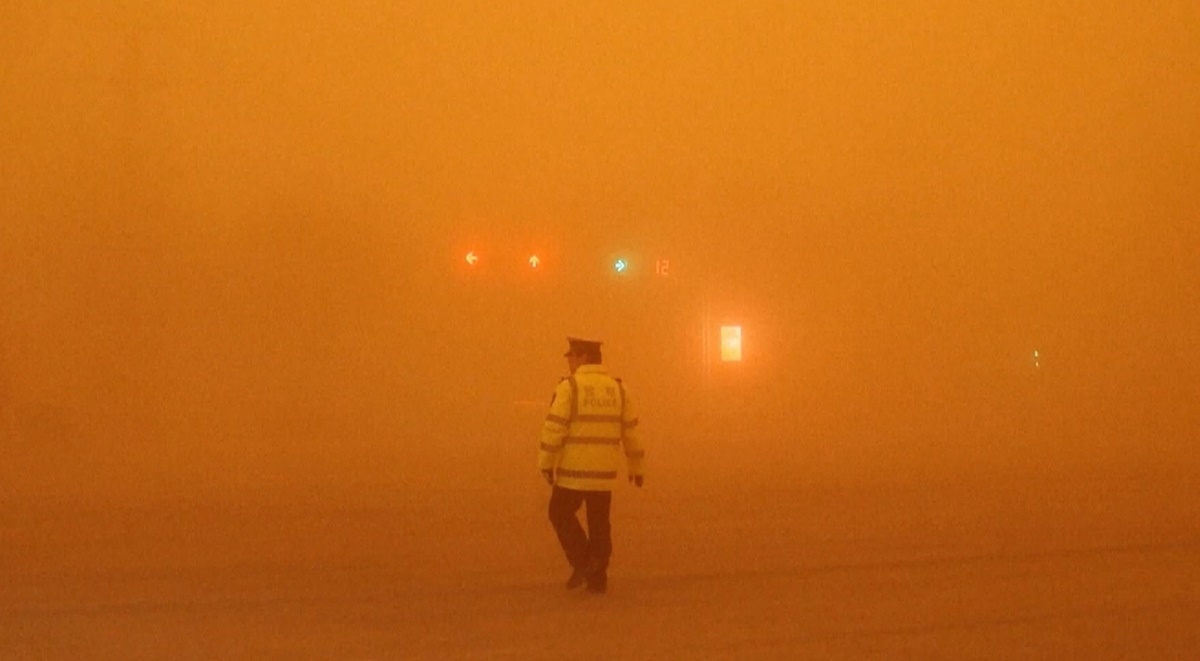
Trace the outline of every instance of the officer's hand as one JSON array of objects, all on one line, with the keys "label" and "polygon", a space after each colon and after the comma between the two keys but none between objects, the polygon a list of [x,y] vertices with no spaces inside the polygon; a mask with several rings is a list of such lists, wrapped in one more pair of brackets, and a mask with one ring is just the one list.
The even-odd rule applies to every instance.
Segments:
[{"label": "officer's hand", "polygon": [[643,485],[644,477],[641,475],[630,475],[628,479],[630,483],[634,484],[636,487],[641,488]]},{"label": "officer's hand", "polygon": [[554,483],[554,471],[549,469],[545,469],[541,471],[542,475],[548,484],[553,485]]}]

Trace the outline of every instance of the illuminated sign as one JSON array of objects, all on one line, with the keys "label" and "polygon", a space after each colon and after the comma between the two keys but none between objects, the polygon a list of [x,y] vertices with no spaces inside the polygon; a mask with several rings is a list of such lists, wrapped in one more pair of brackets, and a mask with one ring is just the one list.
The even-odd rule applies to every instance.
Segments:
[{"label": "illuminated sign", "polygon": [[614,269],[619,273],[624,272],[628,267],[628,262],[623,259],[617,259],[614,264]]},{"label": "illuminated sign", "polygon": [[539,265],[541,261],[537,255],[532,255],[528,260],[530,267],[536,269]]},{"label": "illuminated sign", "polygon": [[742,331],[740,326],[720,326],[720,344],[721,360],[724,362],[738,362],[742,360]]},{"label": "illuminated sign", "polygon": [[465,260],[470,266],[474,266],[478,262],[479,258],[474,251],[470,251],[465,255]]}]

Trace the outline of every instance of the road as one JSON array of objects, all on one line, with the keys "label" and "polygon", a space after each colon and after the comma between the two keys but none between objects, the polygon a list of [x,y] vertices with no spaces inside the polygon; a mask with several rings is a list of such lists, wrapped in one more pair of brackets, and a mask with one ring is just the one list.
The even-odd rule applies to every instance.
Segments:
[{"label": "road", "polygon": [[0,606],[0,660],[173,659],[366,661],[388,659],[1079,659],[1193,659],[1200,648],[1200,500],[1191,474],[1070,470],[895,480],[810,476],[790,482],[768,471],[696,474],[664,470],[641,491],[622,485],[613,505],[616,548],[607,596],[563,590],[566,572],[544,514],[546,491],[532,472],[508,471],[485,480],[483,470],[461,484],[434,480],[365,484],[338,491],[290,487],[135,502],[28,502],[3,512],[3,602]]}]

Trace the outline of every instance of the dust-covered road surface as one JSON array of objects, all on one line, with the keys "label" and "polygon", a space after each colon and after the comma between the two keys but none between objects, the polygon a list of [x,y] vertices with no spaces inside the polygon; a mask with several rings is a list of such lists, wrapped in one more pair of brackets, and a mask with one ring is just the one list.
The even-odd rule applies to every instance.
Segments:
[{"label": "dust-covered road surface", "polygon": [[544,514],[546,491],[531,470],[487,479],[480,478],[459,484],[417,480],[336,490],[290,489],[131,503],[27,503],[4,511],[3,603],[0,607],[0,659],[9,660],[264,659],[354,661],[401,659],[1193,659],[1200,646],[1200,521],[1193,481],[1187,472],[1126,474],[1110,471],[980,473],[919,480],[784,478],[768,469],[697,474],[665,470],[642,491],[622,485],[614,504],[615,552],[607,596],[564,590],[566,572]]}]

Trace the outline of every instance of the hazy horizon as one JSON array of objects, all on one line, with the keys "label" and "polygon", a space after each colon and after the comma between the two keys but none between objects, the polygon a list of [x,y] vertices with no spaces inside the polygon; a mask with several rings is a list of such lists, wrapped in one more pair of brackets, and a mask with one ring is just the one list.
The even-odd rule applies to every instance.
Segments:
[{"label": "hazy horizon", "polygon": [[[693,451],[713,466],[754,454],[803,464],[905,466],[1078,461],[1164,465],[1191,458],[1200,382],[1197,339],[1200,160],[1200,19],[1185,1],[1123,7],[1085,3],[707,3],[697,6],[610,3],[462,5],[442,3],[21,2],[5,10],[0,199],[0,365],[6,481],[15,493],[102,492],[111,485],[154,493],[240,474],[241,484],[305,474],[401,481],[412,458],[497,442],[532,457],[542,401],[562,374],[566,334],[604,338],[608,362],[641,401],[649,442],[663,452]],[[744,326],[746,361],[735,368],[716,364],[708,341],[721,321]],[[618,278],[609,264],[626,255],[637,268]],[[467,273],[466,250],[486,256],[476,273]],[[536,276],[523,263],[534,252],[544,257]],[[671,261],[668,278],[651,273],[657,259]]]}]

